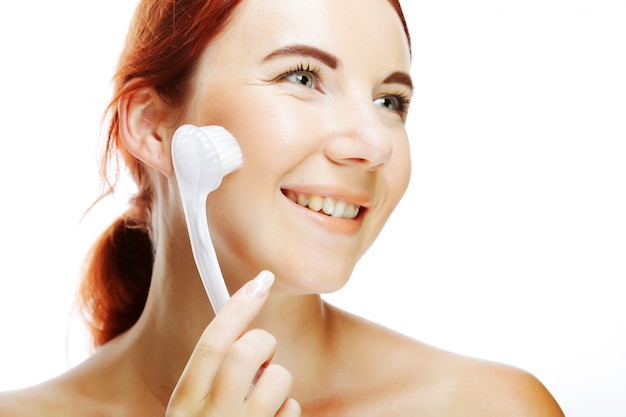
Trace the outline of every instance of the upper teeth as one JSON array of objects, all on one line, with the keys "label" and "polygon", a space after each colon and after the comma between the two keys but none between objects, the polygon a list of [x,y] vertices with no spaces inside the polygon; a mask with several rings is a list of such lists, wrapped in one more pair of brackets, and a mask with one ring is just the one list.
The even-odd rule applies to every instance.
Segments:
[{"label": "upper teeth", "polygon": [[332,217],[348,219],[354,219],[359,213],[360,206],[331,198],[322,196],[317,194],[305,194],[299,193],[289,190],[286,194],[289,199],[294,202],[303,207],[307,207],[312,210],[318,212],[322,212]]}]

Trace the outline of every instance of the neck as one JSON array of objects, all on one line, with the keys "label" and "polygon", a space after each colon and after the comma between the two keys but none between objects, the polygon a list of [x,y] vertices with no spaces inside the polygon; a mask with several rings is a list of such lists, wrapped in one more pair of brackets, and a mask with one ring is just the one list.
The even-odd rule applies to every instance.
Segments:
[{"label": "neck", "polygon": [[[138,323],[124,336],[125,356],[137,365],[132,368],[141,370],[143,379],[152,396],[156,396],[161,403],[166,404],[201,334],[212,319],[214,315],[198,274],[189,249],[174,244],[157,251],[151,286],[145,309]],[[323,374],[326,361],[330,351],[330,333],[326,306],[318,295],[291,295],[271,293],[263,309],[250,327],[265,329],[277,338],[278,345],[273,361],[286,367],[292,374],[295,381],[316,381]],[[302,390],[296,384],[294,392]]]}]

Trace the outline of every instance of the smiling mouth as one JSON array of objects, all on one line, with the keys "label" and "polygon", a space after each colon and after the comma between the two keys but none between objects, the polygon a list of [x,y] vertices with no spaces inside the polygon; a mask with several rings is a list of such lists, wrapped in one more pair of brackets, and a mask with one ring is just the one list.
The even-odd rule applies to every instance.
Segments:
[{"label": "smiling mouth", "polygon": [[316,194],[309,194],[301,193],[290,190],[282,190],[283,194],[293,202],[300,206],[316,212],[325,214],[331,217],[351,220],[356,218],[362,206],[329,197]]}]

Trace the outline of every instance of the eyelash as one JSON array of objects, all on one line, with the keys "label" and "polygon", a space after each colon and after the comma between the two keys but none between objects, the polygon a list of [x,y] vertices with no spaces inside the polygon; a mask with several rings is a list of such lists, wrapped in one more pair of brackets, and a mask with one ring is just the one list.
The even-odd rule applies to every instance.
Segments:
[{"label": "eyelash", "polygon": [[296,74],[301,73],[308,73],[312,75],[313,81],[315,83],[319,83],[320,79],[320,73],[321,71],[319,67],[315,66],[311,66],[310,64],[305,64],[301,63],[294,67],[293,67],[278,77],[281,80],[285,80],[289,77]]},{"label": "eyelash", "polygon": [[[320,75],[321,69],[317,66],[312,66],[308,64],[301,63],[282,74],[276,79],[285,80],[289,77],[299,73],[307,73],[311,74],[314,83],[316,84],[320,82]],[[409,106],[411,101],[409,96],[402,92],[396,92],[384,95],[376,99],[377,100],[384,98],[392,98],[396,100],[398,104],[398,109],[394,109],[390,110],[400,114],[403,118],[407,115]]]},{"label": "eyelash", "polygon": [[376,99],[389,98],[393,98],[397,101],[398,105],[398,109],[392,110],[404,116],[407,115],[411,100],[409,96],[408,97],[406,93],[398,91],[390,94],[386,94]]}]

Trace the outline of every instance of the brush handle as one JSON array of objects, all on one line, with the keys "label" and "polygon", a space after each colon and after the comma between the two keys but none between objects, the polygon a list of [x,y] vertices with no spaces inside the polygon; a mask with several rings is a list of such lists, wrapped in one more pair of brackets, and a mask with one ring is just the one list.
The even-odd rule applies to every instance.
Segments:
[{"label": "brush handle", "polygon": [[210,237],[206,214],[206,201],[183,201],[183,207],[187,221],[188,234],[190,239],[193,255],[205,289],[214,311],[217,314],[228,300],[230,296],[222,275],[215,250]]},{"label": "brush handle", "polygon": [[220,186],[223,177],[241,166],[242,156],[238,143],[230,133],[220,126],[204,126],[200,128],[189,124],[177,128],[172,140],[172,159],[181,197],[194,259],[207,294],[215,312],[219,312],[230,297],[222,275],[210,235],[206,214],[206,200],[209,194]]}]

